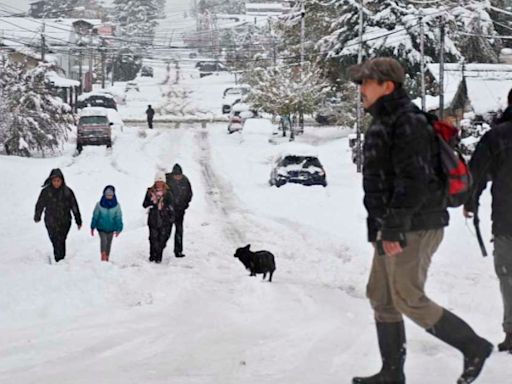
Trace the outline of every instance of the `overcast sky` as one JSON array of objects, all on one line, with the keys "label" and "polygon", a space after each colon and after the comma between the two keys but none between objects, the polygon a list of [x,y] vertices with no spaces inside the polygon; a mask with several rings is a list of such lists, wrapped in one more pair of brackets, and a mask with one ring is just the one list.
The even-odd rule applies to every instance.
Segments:
[{"label": "overcast sky", "polygon": [[[36,0],[0,0],[0,10],[4,10],[8,9],[12,11],[20,10],[23,11],[28,10],[29,4]],[[187,10],[189,9],[192,2],[191,0],[167,0],[167,7],[168,11],[175,11],[175,12]],[[12,7],[14,8],[7,8],[6,5]],[[111,0],[106,0],[107,4]]]}]

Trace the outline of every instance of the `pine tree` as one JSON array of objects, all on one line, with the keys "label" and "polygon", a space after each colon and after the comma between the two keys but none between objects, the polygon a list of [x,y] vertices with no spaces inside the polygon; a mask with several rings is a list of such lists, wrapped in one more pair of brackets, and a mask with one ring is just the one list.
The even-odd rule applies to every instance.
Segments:
[{"label": "pine tree", "polygon": [[123,38],[130,39],[130,45],[133,46],[133,44],[143,46],[152,45],[154,37],[154,30],[157,24],[156,20],[158,15],[159,10],[156,0],[114,0],[114,14],[115,18],[119,24]]},{"label": "pine tree", "polygon": [[61,18],[70,17],[77,6],[79,0],[46,0],[43,13],[43,18]]},{"label": "pine tree", "polygon": [[67,131],[71,128],[74,121],[71,108],[51,92],[46,78],[47,72],[54,69],[48,64],[41,64],[33,70],[26,71],[18,64],[7,62],[0,72],[0,95],[4,102],[2,107],[7,113],[8,123],[3,117],[3,124],[0,123],[0,139],[6,152],[13,155],[30,156],[35,153],[45,154],[54,151],[67,136]]}]

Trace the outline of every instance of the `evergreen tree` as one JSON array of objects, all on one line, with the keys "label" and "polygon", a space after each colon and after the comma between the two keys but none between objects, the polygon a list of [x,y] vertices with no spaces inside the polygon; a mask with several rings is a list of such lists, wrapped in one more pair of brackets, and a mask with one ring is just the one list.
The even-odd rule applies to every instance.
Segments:
[{"label": "evergreen tree", "polygon": [[78,0],[46,0],[45,3],[42,15],[45,18],[62,18],[71,17],[74,11],[78,4]]},{"label": "evergreen tree", "polygon": [[45,154],[54,151],[67,136],[67,132],[72,126],[74,121],[71,108],[51,92],[46,77],[47,71],[54,69],[48,64],[41,64],[34,69],[27,72],[18,64],[6,62],[0,72],[0,97],[3,101],[2,107],[5,113],[0,119],[0,139],[6,153],[14,155],[29,156],[35,153]]},{"label": "evergreen tree", "polygon": [[129,81],[135,79],[138,73],[142,67],[142,57],[129,48],[123,48],[115,58],[114,62],[107,65],[107,72],[111,72],[114,71],[114,81]]},{"label": "evergreen tree", "polygon": [[130,39],[130,46],[135,45],[146,46],[153,44],[154,34],[154,30],[157,24],[156,20],[158,15],[159,9],[156,0],[114,0],[114,17],[119,24],[122,36],[126,39]]}]

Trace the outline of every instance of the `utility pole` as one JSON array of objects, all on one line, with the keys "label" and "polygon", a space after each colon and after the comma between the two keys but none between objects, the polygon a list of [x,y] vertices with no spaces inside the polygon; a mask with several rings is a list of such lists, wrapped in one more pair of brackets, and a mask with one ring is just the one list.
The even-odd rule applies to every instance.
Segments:
[{"label": "utility pole", "polygon": [[103,38],[100,46],[101,62],[101,70],[102,82],[102,86],[103,90],[105,88],[106,76],[105,66],[106,56],[106,52],[105,41]]},{"label": "utility pole", "polygon": [[[304,72],[305,50],[305,19],[306,13],[305,8],[305,4],[304,0],[302,0],[301,5],[301,20],[300,43],[300,75],[301,83],[304,78]],[[301,99],[299,111],[299,121],[300,131],[303,132],[304,130],[304,109],[303,100],[304,96],[303,93],[303,88],[301,88]],[[291,127],[290,137],[290,141],[293,141],[295,138],[295,127]]]},{"label": "utility pole", "polygon": [[439,95],[439,118],[442,120],[444,117],[444,62],[445,40],[445,29],[444,18],[441,18],[440,43],[439,66],[439,88],[440,86]]},{"label": "utility pole", "polygon": [[111,85],[114,86],[114,78],[115,74],[116,58],[114,51],[112,54],[112,60],[111,77]]},{"label": "utility pole", "polygon": [[43,21],[41,37],[41,59],[43,63],[45,61],[46,47],[45,28],[45,21]]},{"label": "utility pole", "polygon": [[[357,117],[356,132],[357,136],[356,143],[356,160],[357,172],[360,173],[362,172],[362,144],[361,140],[362,130],[362,110],[360,90],[360,86],[358,86],[357,96]],[[358,64],[362,64],[363,44],[364,18],[363,6],[364,6],[363,0],[360,0],[359,17],[359,45],[358,60]]]},{"label": "utility pole", "polygon": [[425,79],[425,54],[424,50],[425,40],[424,28],[423,19],[423,15],[420,10],[420,41],[421,63],[420,61],[421,69],[420,71],[421,75],[421,106],[423,111],[426,111],[426,102]]}]

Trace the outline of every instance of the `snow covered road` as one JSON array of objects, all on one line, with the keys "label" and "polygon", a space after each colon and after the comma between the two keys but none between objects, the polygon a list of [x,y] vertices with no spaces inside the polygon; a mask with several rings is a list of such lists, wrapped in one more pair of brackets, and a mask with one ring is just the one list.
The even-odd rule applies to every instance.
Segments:
[{"label": "snow covered road", "polygon": [[[0,258],[0,383],[67,383],[278,384],[349,383],[352,375],[373,372],[379,365],[372,316],[364,291],[370,259],[365,237],[360,185],[346,150],[346,139],[316,139],[320,156],[327,170],[329,186],[308,188],[293,185],[277,189],[268,187],[267,182],[275,149],[264,136],[226,135],[224,125],[197,126],[184,124],[178,129],[163,128],[154,130],[129,128],[117,133],[112,153],[102,148],[85,148],[81,156],[73,157],[71,144],[59,159],[0,158],[0,170],[6,182],[2,184]],[[499,292],[490,261],[483,262],[470,244],[464,223],[456,217],[433,267],[429,290],[434,298],[464,316],[480,332],[496,341],[501,337]],[[161,265],[148,264],[148,243],[145,211],[141,207],[143,197],[157,170],[170,170],[176,161],[182,165],[194,188],[194,199],[185,219],[185,259],[174,259],[170,240]],[[32,223],[34,205],[42,183],[52,167],[60,167],[79,202],[85,225],[79,233],[74,225],[68,239],[68,255],[65,261],[54,266],[47,263],[52,250],[43,225]],[[409,354],[406,369],[409,381],[415,384],[454,383],[462,363],[459,355],[408,322]],[[91,238],[88,229],[92,210],[105,184],[115,184],[125,219],[125,231],[114,242],[110,264],[100,263],[98,238]],[[276,254],[277,266],[274,283],[261,282],[261,277],[251,278],[233,256],[235,249],[250,242],[254,249],[267,249]],[[505,384],[511,375],[510,356],[494,354],[478,383]]]}]

